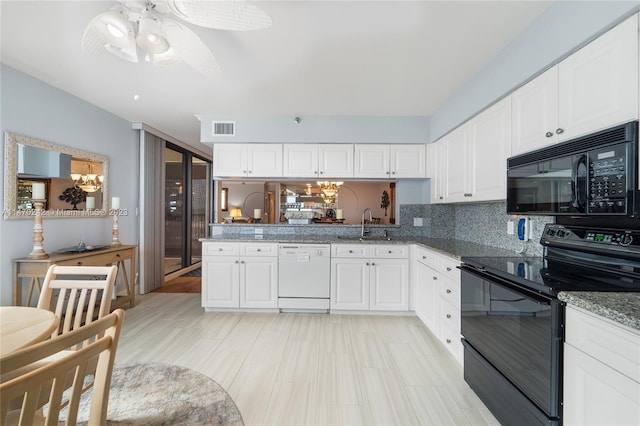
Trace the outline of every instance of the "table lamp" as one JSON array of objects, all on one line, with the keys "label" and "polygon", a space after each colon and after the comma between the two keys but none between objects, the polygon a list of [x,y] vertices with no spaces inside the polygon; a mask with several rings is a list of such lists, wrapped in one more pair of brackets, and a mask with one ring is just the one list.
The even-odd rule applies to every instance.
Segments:
[{"label": "table lamp", "polygon": [[229,215],[232,219],[232,221],[235,221],[235,219],[242,217],[242,212],[240,208],[238,207],[232,207],[230,210]]}]

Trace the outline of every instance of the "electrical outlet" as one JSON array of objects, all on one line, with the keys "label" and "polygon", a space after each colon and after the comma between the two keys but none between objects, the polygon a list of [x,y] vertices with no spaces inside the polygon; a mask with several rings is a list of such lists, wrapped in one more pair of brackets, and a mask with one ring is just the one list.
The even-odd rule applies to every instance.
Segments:
[{"label": "electrical outlet", "polygon": [[414,218],[413,221],[413,226],[419,227],[423,226],[423,218]]},{"label": "electrical outlet", "polygon": [[512,221],[508,221],[507,224],[507,234],[510,235],[514,235],[515,229],[514,222]]},{"label": "electrical outlet", "polygon": [[254,228],[254,233],[257,234],[263,234],[263,229],[261,228]]}]

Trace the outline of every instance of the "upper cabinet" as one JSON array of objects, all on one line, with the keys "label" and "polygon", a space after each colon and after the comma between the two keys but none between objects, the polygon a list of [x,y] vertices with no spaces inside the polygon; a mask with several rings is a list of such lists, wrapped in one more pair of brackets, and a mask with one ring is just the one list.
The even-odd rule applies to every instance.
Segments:
[{"label": "upper cabinet", "polygon": [[282,177],[283,173],[282,168],[283,148],[283,144],[215,144],[213,152],[214,158],[214,176],[225,177]]},{"label": "upper cabinet", "polygon": [[513,123],[512,154],[515,155],[567,140],[594,131],[638,118],[638,16],[634,15],[513,93]]},{"label": "upper cabinet", "polygon": [[326,178],[349,178],[354,176],[354,149],[352,144],[285,144],[283,152],[284,164],[283,177],[309,177],[321,179]]},{"label": "upper cabinet", "polygon": [[[445,153],[436,152],[435,155],[442,155],[444,161],[437,161],[435,173],[439,173],[432,180],[432,201],[437,203],[442,202],[470,202],[506,199],[506,160],[511,154],[511,98],[507,97],[492,106],[436,143]],[[437,164],[445,164],[444,172],[438,170]]]},{"label": "upper cabinet", "polygon": [[371,144],[357,144],[355,147],[355,164],[354,177],[361,178],[426,178],[426,146],[422,144],[392,145]]}]

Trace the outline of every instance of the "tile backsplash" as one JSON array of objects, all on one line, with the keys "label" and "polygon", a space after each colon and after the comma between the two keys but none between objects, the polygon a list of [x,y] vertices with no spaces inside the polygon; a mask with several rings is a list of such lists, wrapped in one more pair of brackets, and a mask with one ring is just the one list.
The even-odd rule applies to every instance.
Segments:
[{"label": "tile backsplash", "polygon": [[[525,250],[528,255],[542,255],[542,246],[538,243],[545,224],[554,222],[554,218],[546,216],[531,216],[532,229],[531,240],[525,243],[519,240],[516,235],[507,235],[507,222],[514,219],[506,213],[506,201],[501,201],[480,203],[456,204],[400,205],[400,216],[401,234],[406,235],[420,235],[424,237],[457,239],[517,251]],[[413,218],[423,218],[423,227],[413,226]]]}]

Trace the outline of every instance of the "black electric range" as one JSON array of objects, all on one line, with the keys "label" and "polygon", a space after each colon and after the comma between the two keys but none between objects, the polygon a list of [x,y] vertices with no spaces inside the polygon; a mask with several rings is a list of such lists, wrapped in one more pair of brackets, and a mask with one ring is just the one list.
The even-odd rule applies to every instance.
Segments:
[{"label": "black electric range", "polygon": [[609,230],[569,227],[561,225],[548,224],[540,241],[544,248],[544,256],[540,257],[463,257],[462,262],[471,267],[523,286],[527,287],[536,292],[554,297],[561,291],[613,291],[640,292],[640,232],[619,230]]}]

